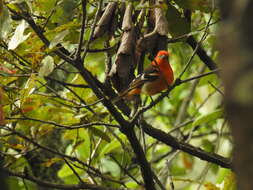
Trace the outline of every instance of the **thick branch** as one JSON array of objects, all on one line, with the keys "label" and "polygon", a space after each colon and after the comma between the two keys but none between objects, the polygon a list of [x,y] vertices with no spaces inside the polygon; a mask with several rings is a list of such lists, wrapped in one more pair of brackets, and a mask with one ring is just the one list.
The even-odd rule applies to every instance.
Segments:
[{"label": "thick branch", "polygon": [[145,155],[139,142],[135,134],[133,129],[133,125],[125,120],[122,116],[114,106],[109,99],[106,98],[96,84],[94,80],[92,75],[86,70],[81,62],[80,63],[76,65],[78,66],[82,76],[93,90],[93,91],[99,99],[103,99],[102,102],[103,104],[108,110],[115,119],[120,125],[121,126],[121,130],[127,137],[135,154],[141,169],[143,178],[145,183],[145,186],[147,190],[153,190],[155,189],[153,180],[153,176],[151,168],[149,164],[146,159]]},{"label": "thick branch", "polygon": [[136,157],[141,169],[143,178],[145,183],[145,189],[150,190],[155,190],[153,178],[153,173],[150,165],[147,160],[145,156],[145,154],[137,138],[133,128],[129,128],[126,130],[122,131],[127,137],[136,156]]},{"label": "thick branch", "polygon": [[[210,57],[211,56],[208,56],[206,52],[201,45],[200,45],[196,51],[196,53],[203,62],[210,70],[214,70],[218,68],[216,64]],[[195,37],[191,36],[187,38],[187,43],[191,46],[193,50],[197,47],[197,41],[193,38]]]},{"label": "thick branch", "polygon": [[185,152],[197,157],[201,159],[218,165],[225,168],[232,168],[230,160],[221,156],[217,154],[207,152],[199,148],[193,146],[184,142],[181,142],[172,136],[158,129],[154,128],[145,122],[143,124],[143,129],[145,132],[146,133],[156,139],[170,146],[175,149],[184,151]]}]

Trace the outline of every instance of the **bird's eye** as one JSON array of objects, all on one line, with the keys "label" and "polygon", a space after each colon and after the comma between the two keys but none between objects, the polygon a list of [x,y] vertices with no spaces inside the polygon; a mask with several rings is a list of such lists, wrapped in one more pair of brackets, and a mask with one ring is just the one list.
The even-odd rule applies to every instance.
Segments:
[{"label": "bird's eye", "polygon": [[159,55],[158,57],[161,59],[168,59],[168,56],[166,55]]}]

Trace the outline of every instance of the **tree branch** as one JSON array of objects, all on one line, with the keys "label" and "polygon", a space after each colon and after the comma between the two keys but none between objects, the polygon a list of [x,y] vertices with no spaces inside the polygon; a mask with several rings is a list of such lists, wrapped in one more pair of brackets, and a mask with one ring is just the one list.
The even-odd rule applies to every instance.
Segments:
[{"label": "tree branch", "polygon": [[[199,45],[196,51],[196,53],[206,66],[211,70],[217,69],[218,68],[217,65],[207,54],[203,47],[200,45]],[[188,37],[186,41],[192,48],[193,49],[195,49],[196,48],[198,43],[197,42],[194,38],[195,37],[191,36],[189,37]]]},{"label": "tree branch", "polygon": [[57,127],[67,129],[69,130],[83,128],[88,128],[95,125],[99,126],[103,126],[119,128],[119,127],[120,126],[111,124],[100,122],[96,122],[86,123],[78,125],[74,124],[70,125],[65,125],[59,124],[55,122],[51,121],[47,121],[34,118],[26,117],[26,116],[22,118],[21,117],[17,118],[18,117],[11,118],[13,117],[6,117],[7,120],[28,120],[38,122],[45,124],[48,124],[53,125]]},{"label": "tree branch", "polygon": [[52,153],[61,157],[67,158],[68,159],[72,161],[75,161],[88,168],[95,172],[99,172],[100,173],[98,170],[88,165],[77,158],[72,156],[67,155],[52,149],[44,146],[36,142],[32,139],[19,132],[7,127],[3,127],[2,129],[9,131],[11,131],[13,134],[18,136],[27,141],[31,143],[35,146],[44,150]]},{"label": "tree branch", "polygon": [[153,180],[153,176],[151,168],[149,164],[146,159],[145,155],[139,142],[134,132],[133,125],[124,119],[121,114],[114,106],[110,100],[106,98],[99,88],[98,87],[95,82],[92,75],[86,70],[81,62],[80,61],[77,65],[82,76],[93,90],[93,91],[96,95],[98,98],[102,99],[102,102],[114,118],[120,125],[121,127],[120,129],[127,137],[135,154],[141,169],[143,178],[145,183],[145,186],[147,190],[153,190],[155,189]]},{"label": "tree branch", "polygon": [[78,47],[76,54],[76,58],[77,57],[81,58],[81,53],[83,42],[85,29],[86,13],[86,4],[87,4],[86,0],[82,0],[81,2],[82,6],[82,21],[81,30],[79,38],[79,42]]},{"label": "tree branch", "polygon": [[178,150],[181,150],[192,155],[201,159],[218,165],[225,168],[232,168],[231,162],[232,161],[227,158],[225,158],[217,154],[207,152],[199,148],[193,146],[184,142],[181,142],[172,136],[156,128],[154,128],[150,125],[145,122],[143,122],[143,128],[144,132],[156,139]]},{"label": "tree branch", "polygon": [[51,183],[47,181],[42,180],[36,177],[31,176],[27,174],[21,173],[16,173],[11,171],[4,168],[0,168],[0,170],[4,173],[8,175],[31,181],[41,186],[57,189],[64,190],[77,190],[82,189],[99,190],[125,190],[127,189],[122,189],[116,188],[118,189],[105,187],[103,186],[95,185],[84,182],[80,183],[76,185],[65,185],[61,184]]}]

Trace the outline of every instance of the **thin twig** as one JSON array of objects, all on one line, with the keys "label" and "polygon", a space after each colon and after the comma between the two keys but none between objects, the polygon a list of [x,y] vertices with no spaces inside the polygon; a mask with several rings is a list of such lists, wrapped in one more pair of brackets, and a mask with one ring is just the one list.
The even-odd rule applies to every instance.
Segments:
[{"label": "thin twig", "polygon": [[50,20],[50,19],[56,11],[56,7],[59,1],[60,0],[56,0],[53,8],[50,12],[50,13],[45,22],[42,28],[44,30],[45,29],[47,25]]},{"label": "thin twig", "polygon": [[55,79],[51,77],[46,76],[45,78],[52,81],[56,82],[63,86],[69,86],[77,88],[91,88],[87,85],[81,84],[74,84],[65,82]]},{"label": "thin twig", "polygon": [[121,169],[122,170],[134,181],[140,186],[143,186],[142,182],[141,184],[130,172],[129,173],[127,169],[124,168],[126,167],[123,167],[115,157],[111,154],[109,155],[112,160],[117,163],[117,164]]},{"label": "thin twig", "polygon": [[207,82],[218,92],[224,97],[225,97],[224,93],[217,87],[211,82],[209,81]]},{"label": "thin twig", "polygon": [[32,139],[17,131],[8,127],[4,126],[0,127],[5,130],[13,132],[13,134],[14,134],[27,141],[28,142],[29,142],[35,146],[48,152],[50,152],[61,157],[63,157],[73,161],[75,161],[84,166],[94,171],[94,172],[98,172],[96,171],[98,170],[92,167],[87,165],[87,164],[75,157],[70,156],[57,151],[58,150],[54,150],[50,148],[44,146],[36,142]]},{"label": "thin twig", "polygon": [[83,43],[85,28],[86,14],[86,5],[87,1],[86,0],[82,0],[81,2],[82,6],[82,19],[81,30],[79,38],[79,42],[77,51],[76,52],[76,57],[79,57],[80,60],[81,56],[81,52]]},{"label": "thin twig", "polygon": [[18,117],[7,117],[4,119],[9,120],[28,120],[38,122],[45,124],[47,124],[54,125],[54,126],[70,130],[78,129],[83,128],[88,128],[94,126],[105,126],[119,128],[119,126],[117,125],[105,123],[99,122],[94,122],[85,124],[75,125],[76,124],[69,125],[65,125],[59,124],[53,121],[47,121],[34,118],[26,117],[26,116],[22,118],[21,117],[17,118]]},{"label": "thin twig", "polygon": [[11,171],[4,168],[0,168],[1,171],[6,174],[10,176],[18,177],[22,179],[25,179],[33,182],[41,186],[55,189],[66,190],[78,190],[82,189],[99,190],[125,190],[121,188],[114,189],[116,188],[112,188],[101,186],[86,183],[82,183],[77,185],[69,185],[52,183],[29,175],[24,173],[16,173]]},{"label": "thin twig", "polygon": [[183,70],[180,74],[178,78],[181,79],[181,78],[191,63],[194,57],[197,52],[198,49],[200,45],[204,40],[206,37],[208,28],[212,18],[213,14],[213,12],[211,12],[211,15],[208,21],[203,34],[201,38],[198,42],[192,54],[192,55],[185,66]]},{"label": "thin twig", "polygon": [[67,160],[67,158],[66,160],[63,156],[63,159],[68,166],[79,180],[82,185],[84,182],[81,178],[80,176],[76,171]]},{"label": "thin twig", "polygon": [[81,60],[82,64],[83,63],[89,48],[90,42],[91,44],[92,39],[95,29],[99,16],[100,13],[102,9],[103,0],[99,0],[98,4],[98,8],[95,16],[94,21],[91,27],[90,37],[89,38],[86,44],[85,43],[85,47]]}]

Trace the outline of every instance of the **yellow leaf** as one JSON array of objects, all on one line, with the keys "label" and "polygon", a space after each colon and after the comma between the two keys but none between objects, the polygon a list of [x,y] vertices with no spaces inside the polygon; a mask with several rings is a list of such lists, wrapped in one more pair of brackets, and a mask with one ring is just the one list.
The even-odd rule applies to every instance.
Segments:
[{"label": "yellow leaf", "polygon": [[10,147],[14,148],[12,149],[24,150],[25,148],[25,146],[21,144],[10,144]]},{"label": "yellow leaf", "polygon": [[192,169],[193,163],[193,158],[192,160],[191,156],[187,155],[189,154],[183,153],[182,156],[182,160],[184,165],[186,169]]},{"label": "yellow leaf", "polygon": [[60,158],[53,158],[49,159],[41,165],[44,165],[42,166],[49,167],[53,165],[53,164],[57,162],[62,161],[62,159]]},{"label": "yellow leaf", "polygon": [[210,182],[208,182],[204,185],[207,190],[222,190],[219,188],[215,185]]}]

